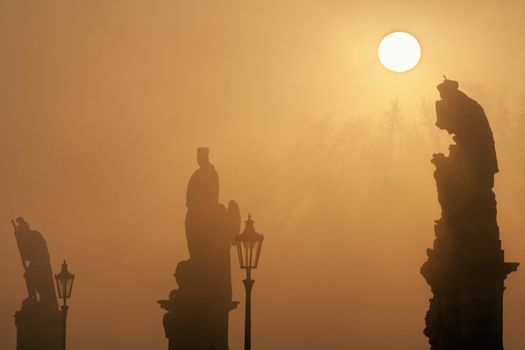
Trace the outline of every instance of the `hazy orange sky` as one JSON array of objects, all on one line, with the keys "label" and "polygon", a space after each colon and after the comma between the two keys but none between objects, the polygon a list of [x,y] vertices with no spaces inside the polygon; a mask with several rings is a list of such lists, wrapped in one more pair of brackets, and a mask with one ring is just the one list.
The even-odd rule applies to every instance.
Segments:
[{"label": "hazy orange sky", "polygon": [[[55,270],[66,257],[76,278],[68,321],[68,345],[77,350],[135,350],[168,348],[162,327],[162,311],[156,303],[177,286],[172,275],[177,262],[188,257],[184,232],[185,194],[188,178],[196,168],[196,147],[207,146],[221,178],[221,202],[237,199],[244,217],[251,211],[257,229],[266,236],[259,269],[254,272],[253,349],[416,350],[428,348],[422,333],[430,290],[418,271],[433,240],[433,222],[440,214],[430,160],[432,153],[446,151],[450,136],[434,127],[433,103],[442,74],[460,81],[460,88],[484,106],[494,130],[500,168],[495,187],[502,241],[508,260],[525,262],[525,16],[525,1],[337,1],[333,0],[241,1],[0,1],[0,275],[5,279],[0,294],[0,349],[14,349],[16,332],[13,317],[26,293],[10,219],[22,216],[46,237]],[[407,73],[390,73],[377,61],[377,46],[383,36],[395,30],[407,30],[419,38],[423,55],[418,67]],[[521,350],[525,343],[525,274],[525,265],[505,282],[505,350]],[[243,348],[244,293],[237,261],[232,261],[234,298],[242,303],[230,316],[230,350]]]}]

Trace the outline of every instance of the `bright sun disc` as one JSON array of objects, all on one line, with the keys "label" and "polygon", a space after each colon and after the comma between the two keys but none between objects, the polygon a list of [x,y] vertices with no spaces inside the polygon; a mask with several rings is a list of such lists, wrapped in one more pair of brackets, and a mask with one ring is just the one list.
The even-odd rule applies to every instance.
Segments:
[{"label": "bright sun disc", "polygon": [[380,43],[378,49],[378,53],[379,59],[384,66],[388,69],[395,72],[405,72],[415,67],[419,61],[421,56],[421,49],[419,43],[415,37],[408,33],[404,32],[393,32],[384,37]]}]

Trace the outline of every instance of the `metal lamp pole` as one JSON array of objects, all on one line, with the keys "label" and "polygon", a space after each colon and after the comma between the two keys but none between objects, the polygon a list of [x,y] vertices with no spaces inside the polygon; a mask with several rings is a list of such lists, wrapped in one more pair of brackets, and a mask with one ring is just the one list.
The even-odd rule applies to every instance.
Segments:
[{"label": "metal lamp pole", "polygon": [[246,269],[246,279],[243,280],[245,288],[246,293],[245,316],[245,333],[244,346],[244,350],[251,350],[251,293],[253,285],[255,281],[251,277],[251,269]]},{"label": "metal lamp pole", "polygon": [[62,344],[61,348],[62,350],[66,350],[66,338],[67,330],[66,332],[67,317],[68,309],[69,307],[66,302],[67,298],[63,298],[63,305],[61,306],[62,316]]}]

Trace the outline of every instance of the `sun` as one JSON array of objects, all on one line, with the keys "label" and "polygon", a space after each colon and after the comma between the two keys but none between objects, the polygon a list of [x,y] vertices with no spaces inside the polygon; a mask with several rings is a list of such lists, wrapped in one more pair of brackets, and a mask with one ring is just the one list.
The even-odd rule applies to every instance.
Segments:
[{"label": "sun", "polygon": [[416,66],[420,59],[421,55],[421,48],[416,38],[412,35],[406,32],[393,32],[384,37],[380,43],[378,49],[378,56],[381,63],[388,69],[395,72],[405,72],[410,70]]}]

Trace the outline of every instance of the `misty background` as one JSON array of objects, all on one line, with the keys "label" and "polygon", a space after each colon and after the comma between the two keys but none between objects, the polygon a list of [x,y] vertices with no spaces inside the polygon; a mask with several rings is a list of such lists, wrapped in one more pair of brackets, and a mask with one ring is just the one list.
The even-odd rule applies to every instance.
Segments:
[{"label": "misty background", "polygon": [[[433,176],[432,153],[446,152],[452,138],[435,127],[434,103],[442,74],[460,82],[460,88],[484,107],[494,132],[500,168],[495,187],[501,236],[508,261],[525,262],[525,43],[525,3],[521,1],[364,1],[136,1],[28,1],[0,0],[0,259],[0,349],[14,349],[16,333],[13,317],[26,293],[10,219],[21,216],[46,237],[55,273],[65,258],[76,277],[68,320],[68,344],[78,350],[165,349],[161,310],[156,302],[177,286],[172,275],[177,262],[188,257],[184,229],[186,184],[196,165],[196,147],[207,146],[221,180],[221,202],[237,199],[244,217],[251,213],[257,230],[266,236],[260,263],[254,274],[253,349],[387,349],[398,350],[425,349],[427,340],[422,333],[430,291],[418,270],[433,242],[433,221],[441,216]],[[416,69],[403,74],[388,72],[377,60],[377,46],[384,35],[396,30],[412,32],[422,45],[422,58]],[[520,350],[525,342],[525,264],[506,281],[504,335],[506,350]],[[242,303],[230,316],[230,348],[242,349],[244,312],[243,274],[232,259],[234,298]]]}]

